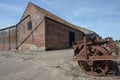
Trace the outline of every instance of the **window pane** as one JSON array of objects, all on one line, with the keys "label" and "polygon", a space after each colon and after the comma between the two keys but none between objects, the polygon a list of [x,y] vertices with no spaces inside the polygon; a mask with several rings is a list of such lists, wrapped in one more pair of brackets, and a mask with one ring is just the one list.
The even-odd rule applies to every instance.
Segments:
[{"label": "window pane", "polygon": [[32,22],[30,20],[28,23],[28,30],[32,30]]}]

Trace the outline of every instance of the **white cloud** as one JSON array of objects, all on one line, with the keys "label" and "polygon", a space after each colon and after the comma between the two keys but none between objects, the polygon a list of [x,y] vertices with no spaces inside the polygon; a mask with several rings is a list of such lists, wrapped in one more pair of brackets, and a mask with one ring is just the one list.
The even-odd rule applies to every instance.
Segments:
[{"label": "white cloud", "polygon": [[40,0],[40,2],[42,2],[46,4],[50,4],[51,3],[45,0]]},{"label": "white cloud", "polygon": [[103,7],[105,8],[101,7],[96,7],[98,6],[94,7],[82,7],[82,6],[78,8],[76,7],[73,11],[73,15],[77,17],[84,16],[88,16],[86,17],[98,15],[100,16],[103,15],[119,15],[120,13],[120,11],[116,10],[118,8],[112,7]]},{"label": "white cloud", "polygon": [[55,3],[49,0],[40,0],[40,2],[50,5]]},{"label": "white cloud", "polygon": [[0,8],[4,10],[7,10],[20,12],[22,11],[22,9],[18,7],[10,5],[0,3]]}]

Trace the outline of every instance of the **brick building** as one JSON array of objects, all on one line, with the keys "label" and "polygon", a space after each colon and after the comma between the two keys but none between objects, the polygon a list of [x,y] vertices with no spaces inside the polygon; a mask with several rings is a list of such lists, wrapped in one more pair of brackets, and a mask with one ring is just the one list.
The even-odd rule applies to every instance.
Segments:
[{"label": "brick building", "polygon": [[[29,15],[30,15],[29,17],[20,24],[19,23],[18,30],[19,34],[18,39],[19,40],[18,43],[22,43],[24,41],[24,42],[20,47],[20,49],[25,49],[27,48],[32,49],[37,48],[45,50],[54,49],[58,49],[71,47],[72,46],[72,42],[75,41],[80,41],[83,37],[83,32],[80,31],[79,28],[74,25],[71,24],[62,19],[47,11],[37,6],[32,3],[29,3],[22,17],[22,19]],[[29,36],[27,39],[25,38],[28,36]],[[25,42],[24,39],[26,39],[27,40]],[[30,36],[28,35],[30,34],[31,34]]]},{"label": "brick building", "polygon": [[[76,26],[64,20],[49,12],[39,7],[32,3],[29,3],[22,17],[20,22],[18,23],[14,29],[16,30],[16,35],[13,36],[17,37],[13,39],[15,40],[11,40],[15,42],[16,46],[12,48],[17,48],[19,50],[26,50],[30,49],[35,50],[44,50],[57,49],[68,48],[72,46],[72,42],[75,41],[79,41],[83,39],[83,32]],[[11,47],[10,34],[9,37],[9,41],[8,39],[9,45],[9,49]],[[9,31],[10,33],[10,30]]]}]

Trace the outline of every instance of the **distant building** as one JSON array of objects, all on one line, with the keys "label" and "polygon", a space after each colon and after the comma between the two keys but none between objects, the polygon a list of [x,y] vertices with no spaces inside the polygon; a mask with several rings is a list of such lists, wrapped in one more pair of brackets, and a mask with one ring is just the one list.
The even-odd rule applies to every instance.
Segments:
[{"label": "distant building", "polygon": [[6,30],[8,34],[6,39],[8,40],[5,42],[4,43],[5,36],[4,38],[0,37],[0,49],[3,50],[17,49],[20,50],[44,50],[59,49],[68,48],[72,46],[72,42],[77,41],[79,41],[83,39],[84,31],[83,32],[81,27],[81,29],[78,27],[64,20],[49,12],[39,7],[32,3],[29,3],[22,17],[20,22],[15,26],[17,27],[11,27],[4,29],[0,30],[0,34]]},{"label": "distant building", "polygon": [[78,25],[79,30],[83,32],[86,36],[91,37],[91,36],[100,37],[96,32],[86,29],[82,27],[79,27]]}]

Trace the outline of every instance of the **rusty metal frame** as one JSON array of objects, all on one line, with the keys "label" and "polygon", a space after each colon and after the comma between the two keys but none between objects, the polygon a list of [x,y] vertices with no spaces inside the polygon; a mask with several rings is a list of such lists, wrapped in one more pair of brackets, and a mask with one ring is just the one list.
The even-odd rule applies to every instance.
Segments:
[{"label": "rusty metal frame", "polygon": [[[75,47],[78,47],[82,45],[84,46],[82,50],[83,50],[81,54],[85,55],[83,56],[79,55],[81,53],[77,53],[78,55],[74,55],[74,57],[72,58],[79,60],[89,60],[87,59],[92,60],[114,60],[118,57],[116,56],[112,56],[112,54],[108,54],[111,56],[104,56],[100,57],[102,56],[95,57],[89,56],[87,50],[87,46],[89,46],[93,47],[93,45],[97,46],[101,46],[99,45],[102,44],[106,43],[107,45],[107,47],[109,47],[111,51],[111,52],[115,52],[116,54],[116,50],[115,47],[114,49],[115,45],[112,39],[113,38],[108,37],[110,38],[105,38],[104,40],[98,41],[94,39],[94,41],[90,43],[88,42],[86,41],[88,41],[86,36],[84,36],[84,41],[83,41],[76,43],[77,42],[73,43],[73,47],[74,51],[75,52],[77,48]],[[94,38],[89,39],[91,38],[88,39],[92,40]],[[96,47],[99,49],[101,48]],[[103,47],[103,46],[102,45],[102,47]],[[106,50],[107,50],[107,49],[106,48]],[[105,51],[104,50],[104,52],[105,52]]]},{"label": "rusty metal frame", "polygon": [[[85,35],[83,41],[77,42],[73,42],[73,46],[74,52],[73,60],[77,60],[78,62],[78,64],[83,71],[84,72],[87,74],[91,75],[95,75],[97,76],[102,75],[107,72],[109,68],[109,63],[110,65],[109,61],[113,60],[116,61],[118,57],[117,54],[118,56],[118,50],[116,49],[116,45],[114,43],[113,39],[110,37],[103,39],[98,39],[95,37],[87,37]],[[116,55],[113,55],[113,53],[116,53]]]}]

